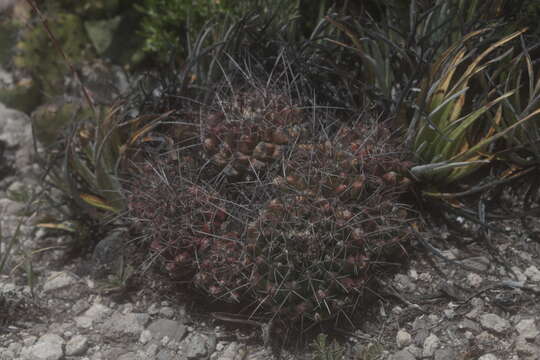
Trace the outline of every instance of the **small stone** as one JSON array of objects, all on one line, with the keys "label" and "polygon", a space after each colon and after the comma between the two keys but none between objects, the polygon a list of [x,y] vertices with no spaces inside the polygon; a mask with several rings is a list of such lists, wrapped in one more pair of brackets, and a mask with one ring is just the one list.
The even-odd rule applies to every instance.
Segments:
[{"label": "small stone", "polygon": [[85,328],[90,328],[93,324],[93,323],[101,321],[104,318],[109,315],[112,311],[111,309],[99,303],[94,303],[89,309],[84,312],[82,316],[75,317],[75,321],[78,327]]},{"label": "small stone", "polygon": [[399,349],[403,348],[411,344],[412,340],[411,334],[410,334],[406,331],[402,329],[397,332],[396,338],[396,342]]},{"label": "small stone", "polygon": [[396,274],[394,278],[394,281],[395,285],[399,290],[410,293],[415,291],[416,290],[416,286],[407,275],[401,274]]},{"label": "small stone", "polygon": [[485,354],[478,358],[478,360],[499,360],[498,357],[493,354],[489,353],[487,354]]},{"label": "small stone", "polygon": [[52,272],[47,279],[43,287],[43,292],[51,292],[57,290],[76,284],[79,281],[74,276],[65,272]]},{"label": "small stone", "polygon": [[158,319],[153,322],[149,325],[147,330],[149,331],[151,337],[155,339],[162,339],[163,337],[167,337],[179,343],[184,337],[187,331],[186,326],[176,321],[171,320],[167,319]]},{"label": "small stone", "polygon": [[225,349],[221,355],[216,359],[221,360],[236,360],[240,352],[243,350],[245,351],[246,350],[242,347],[236,342],[231,342]]},{"label": "small stone", "polygon": [[469,273],[467,276],[467,280],[470,286],[474,288],[478,288],[482,283],[483,282],[483,278],[479,275],[475,273]]},{"label": "small stone", "polygon": [[143,330],[139,338],[139,342],[142,344],[146,344],[147,343],[152,339],[152,335],[150,331],[148,330]]},{"label": "small stone", "polygon": [[456,315],[455,311],[452,309],[445,309],[444,312],[445,317],[450,320],[454,319]]},{"label": "small stone", "polygon": [[487,257],[481,256],[479,257],[472,257],[467,259],[461,260],[462,264],[480,272],[484,272],[488,270],[490,265],[490,261]]},{"label": "small stone", "polygon": [[484,330],[483,332],[476,336],[474,341],[475,341],[480,350],[484,350],[491,351],[496,345],[501,343],[500,339]]},{"label": "small stone", "polygon": [[147,311],[149,315],[155,315],[159,313],[159,309],[157,305],[157,304],[154,303],[150,305]]},{"label": "small stone", "polygon": [[438,337],[434,334],[430,334],[424,341],[423,346],[422,356],[425,357],[430,357],[434,355],[435,351],[439,346],[440,345],[440,341]]},{"label": "small stone", "polygon": [[434,360],[453,360],[457,359],[457,355],[455,350],[451,348],[448,348],[444,349],[440,349],[436,350],[434,356]]},{"label": "small stone", "polygon": [[419,280],[424,282],[428,282],[428,283],[432,281],[432,275],[430,273],[426,272],[419,274]]},{"label": "small stone", "polygon": [[206,356],[209,352],[209,346],[208,337],[202,334],[196,333],[189,337],[184,340],[182,344],[182,348],[185,352],[185,356],[189,359],[199,358]]},{"label": "small stone", "polygon": [[28,360],[60,360],[63,356],[63,349],[64,340],[60,336],[53,334],[46,334],[41,336],[37,342],[33,345],[31,347],[26,354]]},{"label": "small stone", "polygon": [[521,283],[525,283],[527,279],[527,277],[521,270],[521,269],[516,266],[514,266],[510,268],[516,276],[517,277],[517,281]]},{"label": "small stone", "polygon": [[527,268],[524,273],[531,281],[536,282],[540,282],[540,271],[537,267],[533,266],[531,266]]},{"label": "small stone", "polygon": [[394,354],[390,357],[390,360],[415,360],[415,356],[405,349],[403,349]]},{"label": "small stone", "polygon": [[469,319],[464,319],[459,323],[458,328],[461,329],[465,330],[469,330],[475,333],[479,333],[481,331],[481,327],[476,322]]},{"label": "small stone", "polygon": [[491,313],[487,313],[480,316],[480,323],[484,329],[490,330],[498,333],[502,333],[509,329],[510,323],[506,320],[495,314]]},{"label": "small stone", "polygon": [[146,349],[145,352],[148,356],[152,357],[156,355],[159,349],[159,347],[157,344],[151,343],[153,344],[149,344]]},{"label": "small stone", "polygon": [[518,354],[518,355],[531,357],[537,360],[540,356],[540,348],[534,344],[529,342],[525,339],[519,336],[515,342],[515,349]]},{"label": "small stone", "polygon": [[110,318],[105,321],[101,327],[102,332],[109,338],[116,338],[124,336],[135,338],[139,338],[143,330],[145,325],[149,319],[149,315],[147,314],[130,313],[128,314],[114,313]]},{"label": "small stone", "polygon": [[516,325],[516,329],[520,336],[521,337],[528,340],[532,340],[536,338],[539,334],[540,333],[538,330],[534,319],[523,319]]},{"label": "small stone", "polygon": [[82,355],[87,351],[88,347],[88,339],[84,336],[80,335],[76,335],[69,340],[66,345],[66,355],[71,356],[78,356]]},{"label": "small stone", "polygon": [[30,346],[36,343],[37,339],[37,337],[32,335],[24,338],[23,341],[24,346]]},{"label": "small stone", "polygon": [[162,307],[160,310],[160,314],[167,318],[172,318],[174,315],[174,309],[170,307]]}]

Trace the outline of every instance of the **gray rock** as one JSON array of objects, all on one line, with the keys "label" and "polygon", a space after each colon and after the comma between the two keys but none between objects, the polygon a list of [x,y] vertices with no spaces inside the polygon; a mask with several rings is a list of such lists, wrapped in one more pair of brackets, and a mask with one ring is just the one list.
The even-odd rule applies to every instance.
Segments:
[{"label": "gray rock", "polygon": [[524,273],[531,281],[536,282],[540,282],[540,270],[535,266],[529,266],[525,271]]},{"label": "gray rock", "polygon": [[193,333],[192,335],[187,337],[181,344],[179,348],[185,356],[189,359],[203,357],[209,354],[214,351],[216,344],[215,337],[212,342],[211,337],[203,334],[197,333]]},{"label": "gray rock", "polygon": [[149,319],[149,314],[141,314],[133,313],[123,314],[115,312],[113,315],[102,324],[101,329],[104,335],[110,338],[118,338],[124,336],[138,339]]},{"label": "gray rock", "polygon": [[479,275],[475,273],[469,273],[467,276],[467,280],[470,286],[474,288],[475,288],[479,287],[482,283],[483,282],[483,278]]},{"label": "gray rock", "polygon": [[148,330],[143,330],[139,338],[139,342],[142,344],[147,344],[151,339],[152,341],[152,333]]},{"label": "gray rock", "polygon": [[0,215],[1,213],[3,217],[5,214],[9,214],[14,215],[21,213],[25,208],[25,204],[21,202],[19,202],[6,198],[1,198],[0,201]]},{"label": "gray rock", "polygon": [[482,299],[474,298],[476,299],[471,300],[471,304],[474,308],[465,315],[465,316],[470,319],[476,319],[483,311],[484,307],[484,303]]},{"label": "gray rock", "polygon": [[490,265],[490,260],[486,257],[482,256],[480,257],[473,257],[462,260],[462,264],[474,269],[480,272],[483,272],[488,270]]},{"label": "gray rock", "polygon": [[416,289],[416,285],[407,275],[401,274],[397,274],[394,278],[394,283],[397,288],[402,291],[410,293],[415,291]]},{"label": "gray rock", "polygon": [[415,356],[405,349],[403,350],[401,350],[394,354],[390,357],[390,360],[415,360]]},{"label": "gray rock", "polygon": [[516,329],[520,336],[524,338],[524,339],[531,340],[535,339],[539,334],[540,333],[538,330],[534,319],[523,319],[516,325]]},{"label": "gray rock", "polygon": [[172,318],[174,315],[174,309],[168,306],[167,306],[160,309],[160,314],[168,318]]},{"label": "gray rock", "polygon": [[400,330],[399,330],[396,336],[396,343],[398,347],[400,349],[405,347],[411,344],[412,340],[411,334],[410,334],[406,331],[402,329]]},{"label": "gray rock", "polygon": [[478,333],[481,332],[481,328],[478,323],[469,319],[464,319],[458,324],[458,328],[464,330],[468,330],[474,333]]},{"label": "gray rock", "polygon": [[217,360],[238,360],[244,357],[246,353],[246,350],[244,346],[242,346],[236,342],[230,342],[225,348],[222,353],[218,358],[217,356]]},{"label": "gray rock", "polygon": [[158,319],[151,323],[148,327],[148,331],[150,332],[153,339],[159,340],[166,336],[171,340],[179,342],[183,339],[187,331],[186,326],[176,321],[171,320],[167,319]]},{"label": "gray rock", "polygon": [[502,333],[509,329],[510,325],[508,321],[495,314],[491,313],[487,313],[480,316],[480,323],[484,329],[492,331],[498,333]]},{"label": "gray rock", "polygon": [[159,351],[156,356],[156,360],[175,360],[176,358],[176,353],[173,351],[167,349],[163,349]]},{"label": "gray rock", "polygon": [[536,359],[540,358],[540,348],[536,345],[528,341],[522,337],[518,337],[516,341],[515,342],[515,349],[518,354],[518,355],[525,356]]},{"label": "gray rock", "polygon": [[118,357],[117,360],[137,360],[142,358],[135,352],[128,352]]},{"label": "gray rock", "polygon": [[66,355],[71,356],[78,356],[82,355],[87,351],[88,347],[88,338],[84,336],[80,335],[75,335],[74,337],[69,340],[66,344],[66,348],[65,349]]},{"label": "gray rock", "polygon": [[82,316],[75,317],[75,321],[78,327],[85,328],[89,328],[95,323],[100,321],[111,313],[113,310],[99,303],[94,303],[89,309],[84,312]]},{"label": "gray rock", "polygon": [[444,349],[440,349],[436,350],[434,356],[434,360],[454,360],[458,358],[457,355],[458,355],[456,351],[452,348],[446,348]]},{"label": "gray rock", "polygon": [[26,359],[31,360],[60,360],[63,356],[63,348],[64,340],[60,336],[53,334],[46,334],[41,336],[37,342],[28,349],[28,351],[23,350]]},{"label": "gray rock", "polygon": [[32,142],[32,132],[30,122],[30,118],[22,112],[12,109],[7,108],[5,105],[0,103],[0,140],[5,142],[9,147],[13,147],[30,142],[30,146]]},{"label": "gray rock", "polygon": [[489,353],[487,354],[485,354],[478,358],[478,360],[499,360],[499,358],[493,354]]},{"label": "gray rock", "polygon": [[440,341],[438,337],[434,334],[430,334],[424,341],[423,346],[422,356],[425,357],[429,357],[434,355],[435,351],[439,346],[440,345]]},{"label": "gray rock", "polygon": [[475,341],[480,350],[489,351],[493,351],[493,350],[497,345],[501,343],[500,339],[491,334],[486,331],[483,331],[483,332],[476,336],[474,341]]},{"label": "gray rock", "polygon": [[44,284],[43,289],[44,292],[51,292],[57,290],[76,284],[78,280],[74,275],[64,272],[52,272],[47,279]]}]

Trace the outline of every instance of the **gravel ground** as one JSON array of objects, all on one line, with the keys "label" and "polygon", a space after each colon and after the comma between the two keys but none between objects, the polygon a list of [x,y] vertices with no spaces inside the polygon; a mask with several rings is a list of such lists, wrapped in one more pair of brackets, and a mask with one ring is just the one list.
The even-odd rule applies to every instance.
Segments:
[{"label": "gravel ground", "polygon": [[[19,246],[7,266],[7,275],[0,276],[0,359],[93,359],[161,359],[271,359],[278,354],[264,345],[259,328],[247,326],[235,327],[204,314],[193,314],[188,303],[158,295],[159,284],[148,284],[146,288],[132,289],[129,296],[119,296],[112,281],[103,283],[95,271],[97,267],[118,258],[110,244],[118,242],[115,234],[103,239],[89,259],[67,256],[69,238],[34,226],[36,219],[25,213],[24,199],[29,192],[40,190],[36,178],[40,171],[32,160],[33,147],[29,120],[26,114],[0,106],[0,223],[3,236],[0,246],[0,255],[4,254],[21,218],[22,222]],[[363,324],[340,340],[346,358],[365,360],[382,359],[404,360],[425,359],[447,360],[456,359],[540,359],[540,333],[537,326],[540,310],[537,298],[540,291],[540,251],[535,224],[525,230],[519,221],[497,222],[507,232],[488,235],[489,241],[481,240],[479,229],[458,218],[461,227],[470,230],[470,236],[450,231],[443,226],[413,245],[407,266],[386,281],[389,293],[383,295]],[[294,352],[280,351],[280,358],[314,358],[308,349]],[[32,279],[27,277],[27,258],[32,258]],[[33,293],[28,285],[33,282]]]}]

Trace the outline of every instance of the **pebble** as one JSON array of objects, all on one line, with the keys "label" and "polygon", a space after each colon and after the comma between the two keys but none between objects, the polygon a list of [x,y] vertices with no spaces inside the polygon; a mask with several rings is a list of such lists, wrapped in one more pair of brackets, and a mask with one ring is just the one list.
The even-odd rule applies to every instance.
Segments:
[{"label": "pebble", "polygon": [[402,329],[397,332],[396,338],[396,342],[399,349],[403,348],[411,344],[412,340],[411,334],[406,331]]},{"label": "pebble", "polygon": [[509,329],[510,325],[509,320],[504,319],[497,315],[492,313],[488,313],[480,315],[480,323],[484,329],[490,330],[497,333],[502,333]]},{"label": "pebble", "polygon": [[531,265],[526,269],[524,273],[531,281],[536,282],[540,282],[540,270],[535,266]]},{"label": "pebble", "polygon": [[425,357],[429,357],[434,355],[435,351],[440,345],[440,340],[435,334],[431,334],[424,340],[423,347],[422,356]]},{"label": "pebble", "polygon": [[71,356],[80,356],[84,354],[87,350],[88,348],[88,338],[84,336],[80,335],[77,335],[73,337],[66,343],[66,355]]},{"label": "pebble", "polygon": [[523,319],[516,325],[516,329],[520,336],[524,338],[524,339],[531,340],[535,339],[539,334],[540,333],[538,330],[534,319]]}]

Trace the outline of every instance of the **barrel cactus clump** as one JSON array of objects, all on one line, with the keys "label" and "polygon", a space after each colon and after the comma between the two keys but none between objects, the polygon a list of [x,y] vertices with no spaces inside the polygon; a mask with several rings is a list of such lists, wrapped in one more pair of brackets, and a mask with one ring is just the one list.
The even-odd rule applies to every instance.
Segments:
[{"label": "barrel cactus clump", "polygon": [[172,277],[187,280],[217,299],[247,304],[250,312],[269,318],[317,322],[342,316],[351,318],[373,285],[372,279],[388,264],[399,264],[409,234],[407,222],[414,216],[409,207],[399,202],[410,183],[404,175],[406,166],[400,159],[399,148],[384,125],[366,117],[353,121],[328,108],[310,106],[286,96],[287,92],[276,89],[265,91],[257,89],[236,92],[229,97],[217,96],[215,103],[199,112],[199,116],[175,115],[160,130],[169,140],[169,150],[151,154],[137,166],[137,173],[129,185],[128,208],[137,230],[145,233],[153,256]]}]

